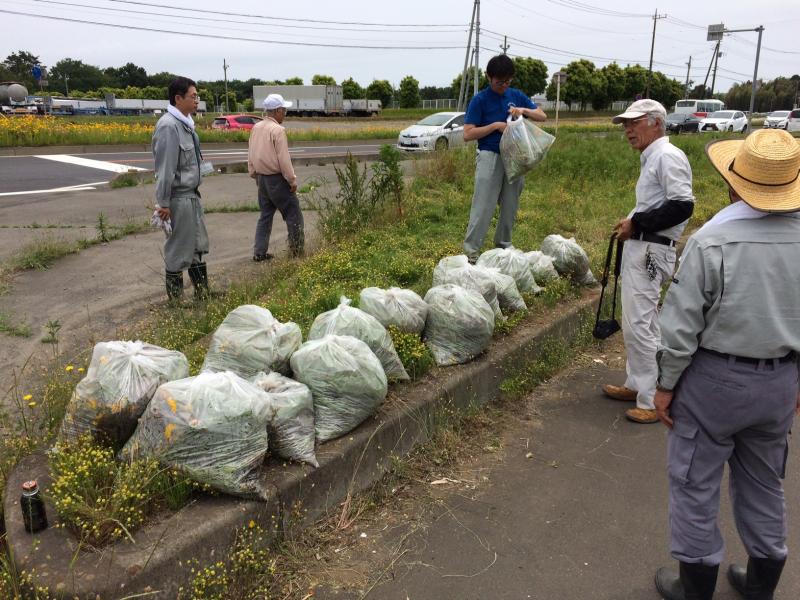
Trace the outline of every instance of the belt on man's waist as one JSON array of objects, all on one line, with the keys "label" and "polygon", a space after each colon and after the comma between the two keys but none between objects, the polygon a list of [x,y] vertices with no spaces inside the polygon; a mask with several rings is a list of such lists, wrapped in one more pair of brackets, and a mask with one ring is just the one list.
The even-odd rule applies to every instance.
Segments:
[{"label": "belt on man's waist", "polygon": [[797,355],[792,351],[786,355],[778,358],[764,358],[764,359],[749,357],[745,357],[733,355],[716,351],[708,348],[700,347],[699,350],[712,355],[728,360],[733,360],[737,362],[749,364],[758,364],[762,362],[768,363],[774,361],[781,363],[796,361]]},{"label": "belt on man's waist", "polygon": [[632,239],[655,243],[672,247],[676,245],[676,241],[664,236],[659,235],[654,233],[646,232],[640,232],[642,233],[635,234],[630,238]]}]

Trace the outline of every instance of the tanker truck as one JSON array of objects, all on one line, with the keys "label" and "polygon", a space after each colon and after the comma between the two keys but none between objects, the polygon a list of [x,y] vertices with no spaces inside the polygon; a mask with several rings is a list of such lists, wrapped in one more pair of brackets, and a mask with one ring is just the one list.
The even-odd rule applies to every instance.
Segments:
[{"label": "tanker truck", "polygon": [[0,82],[0,110],[5,114],[35,114],[37,110],[36,106],[28,101],[28,91],[24,85],[16,82]]}]

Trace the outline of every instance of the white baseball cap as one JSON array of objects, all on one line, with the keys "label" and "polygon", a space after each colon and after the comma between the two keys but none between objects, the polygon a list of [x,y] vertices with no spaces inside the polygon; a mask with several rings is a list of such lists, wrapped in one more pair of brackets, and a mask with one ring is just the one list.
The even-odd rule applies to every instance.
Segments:
[{"label": "white baseball cap", "polygon": [[630,119],[635,119],[646,115],[650,115],[660,118],[663,123],[666,119],[666,110],[662,104],[652,99],[642,99],[631,104],[624,113],[615,116],[612,120],[613,124],[618,124]]},{"label": "white baseball cap", "polygon": [[269,94],[263,102],[263,106],[265,110],[274,110],[280,108],[287,108],[292,106],[292,102],[288,101],[285,101],[281,94]]}]

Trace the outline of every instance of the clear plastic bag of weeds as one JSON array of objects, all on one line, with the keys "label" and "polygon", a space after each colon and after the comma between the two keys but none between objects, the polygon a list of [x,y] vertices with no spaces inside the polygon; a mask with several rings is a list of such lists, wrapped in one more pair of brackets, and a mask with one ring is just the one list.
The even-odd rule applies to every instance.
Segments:
[{"label": "clear plastic bag of weeds", "polygon": [[86,375],[76,386],[66,410],[59,435],[65,439],[74,440],[87,433],[110,444],[118,449],[128,440],[135,430],[137,422],[158,387],[166,382],[187,377],[189,373],[189,364],[184,354],[139,341],[111,341],[96,343]]},{"label": "clear plastic bag of weeds", "polygon": [[327,335],[333,335],[352,336],[365,342],[381,362],[389,380],[408,380],[409,377],[396,351],[391,337],[385,327],[375,317],[360,309],[350,306],[351,300],[342,296],[338,307],[317,316],[311,326],[308,336],[309,340],[319,339]]},{"label": "clear plastic bag of weeds", "polygon": [[558,278],[559,274],[554,265],[554,258],[540,251],[533,251],[524,253],[530,265],[532,274],[538,283],[544,285]]},{"label": "clear plastic bag of weeds", "polygon": [[252,378],[260,371],[277,371],[288,375],[289,359],[302,343],[302,334],[298,325],[292,322],[282,323],[273,317],[270,311],[262,307],[254,305],[242,305],[231,311],[225,318],[214,333],[203,366],[202,371],[218,372],[231,371],[245,378]]},{"label": "clear plastic bag of weeds", "polygon": [[553,264],[560,275],[567,275],[578,285],[589,286],[596,285],[597,281],[591,271],[587,254],[574,238],[567,239],[557,234],[551,234],[544,239],[541,246],[541,251],[545,254],[553,257]]},{"label": "clear plastic bag of weeds", "polygon": [[218,491],[244,497],[267,498],[267,491],[261,476],[261,468],[268,450],[268,426],[272,413],[268,396],[262,389],[229,371],[216,373],[207,372],[200,375],[166,383],[159,387],[142,417],[134,434],[119,454],[124,459],[153,458],[163,465],[180,471],[196,481],[207,484]]},{"label": "clear plastic bag of weeds", "polygon": [[424,329],[428,306],[420,296],[411,290],[394,287],[383,289],[376,287],[369,287],[361,290],[359,305],[363,311],[373,316],[385,327],[393,325],[405,332],[421,334]]},{"label": "clear plastic bag of weeds", "polygon": [[493,333],[495,322],[494,313],[490,306],[478,292],[451,283],[433,287],[426,293],[425,300],[429,306],[429,313],[423,338],[439,367],[469,362],[487,349]]},{"label": "clear plastic bag of weeds", "polygon": [[504,166],[507,179],[511,182],[524,175],[531,170],[544,159],[549,149],[555,141],[555,137],[541,129],[530,120],[523,117],[516,118],[509,116],[507,120],[506,127],[500,139],[500,153]]},{"label": "clear plastic bag of weeds", "polygon": [[530,265],[523,252],[515,248],[495,248],[482,253],[479,257],[475,266],[482,267],[490,267],[499,269],[501,272],[514,278],[517,288],[521,292],[530,292],[537,293],[541,291],[530,269]]},{"label": "clear plastic bag of weeds", "polygon": [[319,466],[315,454],[315,440],[314,409],[311,391],[306,385],[275,372],[266,373],[260,372],[253,378],[252,383],[267,393],[272,414],[268,427],[270,453],[285,459],[306,462],[315,467]]},{"label": "clear plastic bag of weeds", "polygon": [[291,366],[296,379],[310,388],[314,402],[315,429],[317,441],[322,442],[339,437],[349,432],[375,413],[385,398],[388,389],[386,376],[382,364],[366,343],[352,336],[327,335],[322,338],[304,343],[291,359]]},{"label": "clear plastic bag of weeds", "polygon": [[479,293],[489,305],[498,321],[504,318],[501,311],[497,296],[497,292],[493,277],[469,263],[468,257],[464,255],[443,257],[434,269],[433,276],[433,286],[439,286],[447,284],[457,285],[463,288],[473,290]]},{"label": "clear plastic bag of weeds", "polygon": [[[475,267],[481,269],[489,274],[494,280],[498,298],[501,309],[505,312],[514,312],[527,309],[527,306],[518,289],[514,278],[493,267]],[[537,286],[537,290],[542,289]]]}]

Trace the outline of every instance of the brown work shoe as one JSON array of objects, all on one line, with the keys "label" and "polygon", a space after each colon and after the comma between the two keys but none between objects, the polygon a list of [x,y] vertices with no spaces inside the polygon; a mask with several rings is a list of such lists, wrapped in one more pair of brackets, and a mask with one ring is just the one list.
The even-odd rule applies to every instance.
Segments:
[{"label": "brown work shoe", "polygon": [[602,387],[602,391],[609,397],[616,400],[625,401],[636,401],[637,397],[637,391],[623,386],[617,386],[609,384],[604,384]]},{"label": "brown work shoe", "polygon": [[631,421],[642,424],[648,424],[657,423],[659,420],[655,409],[649,409],[633,408],[625,411],[626,418]]}]

